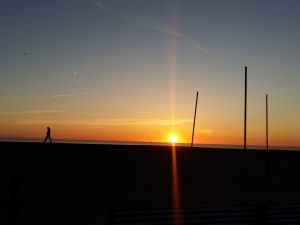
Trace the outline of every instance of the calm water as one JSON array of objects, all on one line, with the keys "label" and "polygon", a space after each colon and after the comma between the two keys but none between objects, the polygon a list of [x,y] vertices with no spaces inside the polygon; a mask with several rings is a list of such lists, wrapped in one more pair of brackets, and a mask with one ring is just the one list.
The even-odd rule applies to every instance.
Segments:
[{"label": "calm water", "polygon": [[[119,142],[113,141],[104,141],[82,140],[55,140],[54,143],[61,143],[82,144],[99,144],[120,145],[144,145],[165,146],[169,146],[170,144],[171,143],[155,142],[131,142],[117,141]],[[219,148],[238,149],[243,149],[243,145],[228,145],[202,144],[194,144],[194,147],[213,148]],[[0,142],[32,142],[36,143],[38,142],[42,142],[42,140],[40,139],[0,139]],[[294,150],[299,151],[300,147],[296,147],[276,146],[269,146],[269,149],[274,150]],[[265,149],[265,146],[247,146],[247,149]],[[190,146],[190,144],[188,143],[178,143],[177,146]]]}]

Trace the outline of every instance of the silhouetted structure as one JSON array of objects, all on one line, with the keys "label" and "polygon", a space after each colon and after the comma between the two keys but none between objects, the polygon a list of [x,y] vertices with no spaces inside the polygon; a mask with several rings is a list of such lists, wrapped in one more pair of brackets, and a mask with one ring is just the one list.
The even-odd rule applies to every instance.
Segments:
[{"label": "silhouetted structure", "polygon": [[247,148],[247,66],[245,66],[245,88],[244,111],[244,155],[244,169],[243,174],[244,192],[248,191],[247,190],[247,150],[246,152]]},{"label": "silhouetted structure", "polygon": [[245,93],[244,108],[244,148],[246,151],[247,147],[247,66],[245,66]]},{"label": "silhouetted structure", "polygon": [[196,101],[195,108],[194,117],[193,128],[192,135],[191,148],[193,147],[194,132],[195,124],[196,117],[197,107],[198,96],[198,92],[197,91],[196,97]]},{"label": "silhouetted structure", "polygon": [[46,143],[47,139],[49,139],[51,144],[52,142],[51,135],[51,131],[50,127],[47,127],[46,138],[45,136],[44,143]]},{"label": "silhouetted structure", "polygon": [[266,94],[266,149],[267,151],[269,146],[268,135],[268,94]]},{"label": "silhouetted structure", "polygon": [[267,177],[270,176],[269,160],[269,151],[268,153],[269,145],[269,140],[267,139],[269,139],[268,135],[269,137],[268,124],[268,94],[266,94],[266,160],[265,165],[266,175]]}]

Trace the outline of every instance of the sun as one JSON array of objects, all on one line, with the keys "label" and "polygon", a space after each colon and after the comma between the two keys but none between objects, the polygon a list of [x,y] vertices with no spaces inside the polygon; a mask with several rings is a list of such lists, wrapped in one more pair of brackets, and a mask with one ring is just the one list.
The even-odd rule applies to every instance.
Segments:
[{"label": "sun", "polygon": [[178,140],[178,136],[175,134],[171,134],[169,137],[169,141],[172,143],[176,143]]}]

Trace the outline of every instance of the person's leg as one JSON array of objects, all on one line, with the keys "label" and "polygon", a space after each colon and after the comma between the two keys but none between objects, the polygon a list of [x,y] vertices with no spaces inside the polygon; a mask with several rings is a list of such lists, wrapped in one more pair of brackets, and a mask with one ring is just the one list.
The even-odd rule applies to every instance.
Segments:
[{"label": "person's leg", "polygon": [[49,137],[50,143],[52,143],[52,140],[50,136]]}]

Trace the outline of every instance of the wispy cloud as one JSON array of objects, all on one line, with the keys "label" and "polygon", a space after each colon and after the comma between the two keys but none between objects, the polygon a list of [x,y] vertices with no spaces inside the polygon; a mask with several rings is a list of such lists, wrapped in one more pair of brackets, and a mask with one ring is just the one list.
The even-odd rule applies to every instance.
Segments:
[{"label": "wispy cloud", "polygon": [[208,50],[198,43],[188,36],[184,34],[177,31],[173,30],[165,24],[159,21],[155,20],[149,20],[149,22],[153,25],[154,29],[158,30],[166,34],[181,38],[198,49],[205,53],[208,53]]},{"label": "wispy cloud", "polygon": [[140,27],[140,28],[144,28],[145,27],[145,23],[141,20],[138,19],[131,16],[126,15],[122,14],[118,14],[121,19],[129,24]]},{"label": "wispy cloud", "polygon": [[108,6],[107,8],[103,3],[98,0],[93,0],[93,1],[99,9],[103,10],[104,11],[108,10]]},{"label": "wispy cloud", "polygon": [[166,34],[181,38],[181,39],[185,41],[196,48],[205,53],[208,54],[209,52],[207,49],[193,39],[187,35],[183,33],[177,32],[179,31],[174,30],[165,24],[157,20],[150,19],[146,21],[139,19],[135,17],[115,12],[111,9],[103,4],[100,0],[93,0],[93,1],[101,11],[110,11],[110,15],[111,14],[118,17],[123,21],[131,25],[138,26],[136,27],[144,28],[148,26],[152,27],[157,30]]},{"label": "wispy cloud", "polygon": [[185,35],[183,35],[183,39],[184,39],[192,45],[200,50],[205,53],[209,53],[208,50],[196,42],[192,40],[192,39]]},{"label": "wispy cloud", "polygon": [[73,125],[72,121],[65,120],[61,119],[56,119],[42,118],[44,119],[38,118],[18,118],[10,121],[10,123],[25,125],[33,125],[50,124],[62,125],[66,125],[68,126]]},{"label": "wispy cloud", "polygon": [[150,114],[150,112],[146,111],[139,111],[136,113],[141,114]]},{"label": "wispy cloud", "polygon": [[170,28],[165,24],[159,21],[150,19],[149,22],[151,24],[153,28],[166,34],[172,35],[178,37],[183,37],[183,35],[182,34],[178,32],[173,30]]},{"label": "wispy cloud", "polygon": [[88,92],[83,92],[73,93],[59,94],[51,96],[53,98],[69,97],[76,96],[84,95],[88,95],[97,93],[97,91],[92,91]]},{"label": "wispy cloud", "polygon": [[137,126],[165,126],[178,125],[186,123],[190,123],[193,121],[190,119],[181,119],[173,121],[174,120],[144,119],[129,118],[115,119],[103,119],[97,120],[75,119],[52,119],[46,118],[42,119],[38,118],[17,118],[9,122],[11,123],[28,125],[45,124],[67,125],[70,126],[87,126],[94,129],[102,129],[106,127]]},{"label": "wispy cloud", "polygon": [[[93,1],[98,8],[102,11],[109,11],[110,14],[115,17],[119,17],[120,19],[128,24],[132,25],[142,28],[146,27],[145,26],[145,22],[139,19],[132,16],[127,15],[123,14],[121,14],[115,11],[111,8],[105,5],[99,0],[93,0]],[[117,2],[117,4],[125,4],[122,2]]]},{"label": "wispy cloud", "polygon": [[124,118],[126,119],[107,119],[97,120],[93,121],[85,122],[86,125],[102,127],[105,126],[164,126],[177,125],[185,123],[189,123],[193,120],[189,119],[171,120],[147,119],[145,120],[146,119]]},{"label": "wispy cloud", "polygon": [[103,126],[92,126],[92,128],[97,129],[103,129]]},{"label": "wispy cloud", "polygon": [[59,120],[58,118],[62,116],[67,111],[59,110],[39,109],[35,109],[37,110],[28,110],[12,111],[0,112],[0,117],[2,121],[0,119],[0,123],[9,124],[32,125],[43,124],[61,123],[64,123],[63,119]]},{"label": "wispy cloud", "polygon": [[38,109],[36,110],[28,110],[12,111],[4,112],[0,112],[0,115],[40,115],[53,114],[62,113],[66,111],[58,110],[54,110],[42,109]]}]

